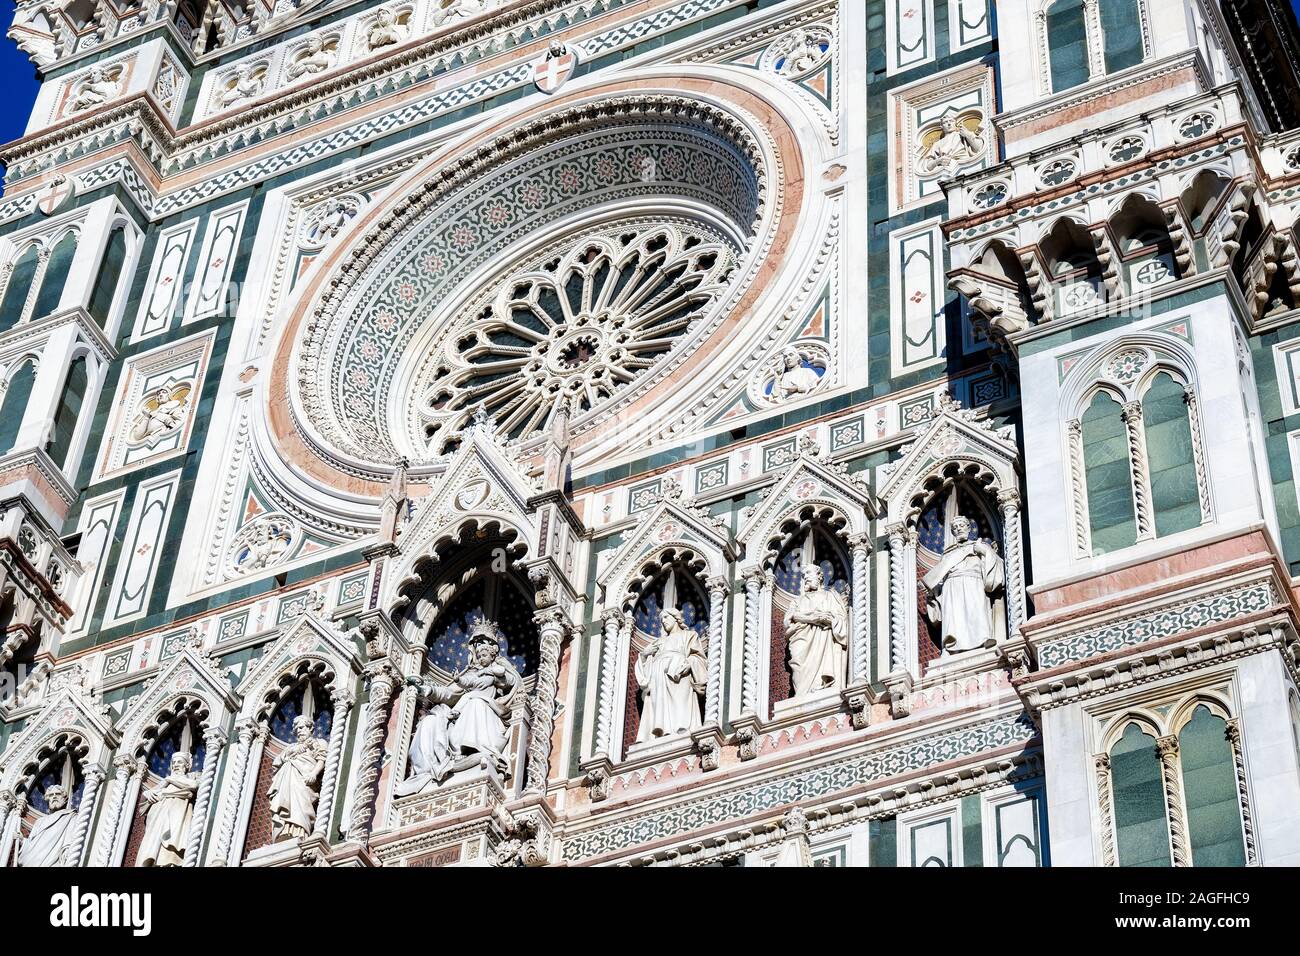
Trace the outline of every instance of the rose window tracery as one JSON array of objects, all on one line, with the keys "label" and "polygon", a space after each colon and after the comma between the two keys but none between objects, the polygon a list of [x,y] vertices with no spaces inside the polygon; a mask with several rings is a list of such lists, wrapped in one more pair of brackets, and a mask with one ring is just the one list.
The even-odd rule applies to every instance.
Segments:
[{"label": "rose window tracery", "polygon": [[322,268],[324,277],[303,301],[280,356],[296,434],[316,456],[350,474],[373,475],[376,465],[404,457],[417,469],[454,449],[458,433],[481,404],[504,436],[526,443],[543,431],[560,396],[568,396],[573,437],[599,432],[655,388],[672,386],[676,369],[691,362],[753,286],[761,257],[774,253],[765,240],[796,196],[781,192],[782,170],[768,163],[774,145],[760,123],[695,99],[657,91],[605,97],[503,134],[474,148],[473,161],[430,166],[422,185],[408,184],[384,215],[374,218]]},{"label": "rose window tracery", "polygon": [[668,353],[725,289],[738,253],[722,233],[701,223],[646,220],[612,226],[567,242],[518,265],[465,308],[453,334],[421,375],[424,399],[417,423],[435,455],[480,404],[510,438],[527,438],[544,428],[560,397],[567,397],[574,414],[589,410],[617,394]]}]

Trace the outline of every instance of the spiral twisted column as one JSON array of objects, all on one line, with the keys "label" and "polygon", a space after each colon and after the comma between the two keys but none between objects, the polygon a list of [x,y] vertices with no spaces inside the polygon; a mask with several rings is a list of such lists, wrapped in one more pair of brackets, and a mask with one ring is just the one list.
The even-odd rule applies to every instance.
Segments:
[{"label": "spiral twisted column", "polygon": [[227,791],[228,797],[211,859],[211,865],[225,865],[231,845],[243,795],[251,747],[257,732],[257,722],[250,718],[240,721],[235,727],[237,742],[229,772],[230,785]]},{"label": "spiral twisted column", "polygon": [[351,820],[348,829],[348,839],[363,841],[369,836],[373,821],[378,782],[381,772],[380,766],[390,707],[397,679],[391,667],[384,664],[371,670],[369,680],[369,708],[359,763],[360,770],[354,788]]},{"label": "spiral twisted column", "polygon": [[538,614],[538,621],[540,640],[539,661],[534,694],[534,704],[528,746],[527,791],[545,793],[549,773],[561,650],[569,625],[566,616],[559,610],[552,608]]},{"label": "spiral twisted column", "polygon": [[316,818],[313,829],[313,836],[328,840],[338,779],[339,768],[346,735],[347,722],[355,699],[351,691],[343,687],[332,691],[333,710],[330,735],[325,764],[323,771]]}]

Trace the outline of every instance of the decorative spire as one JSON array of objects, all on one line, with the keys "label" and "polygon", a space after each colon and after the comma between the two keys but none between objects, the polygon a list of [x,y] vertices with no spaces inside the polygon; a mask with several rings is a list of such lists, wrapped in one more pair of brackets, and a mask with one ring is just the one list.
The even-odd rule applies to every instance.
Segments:
[{"label": "decorative spire", "polygon": [[380,540],[389,543],[395,543],[400,530],[401,522],[408,498],[407,479],[408,459],[401,457],[395,461],[395,467],[381,504],[381,524],[379,534]]},{"label": "decorative spire", "polygon": [[572,455],[570,445],[569,423],[571,412],[570,398],[565,394],[558,401],[552,416],[544,454],[543,483],[542,492],[558,492],[567,493],[569,484]]}]

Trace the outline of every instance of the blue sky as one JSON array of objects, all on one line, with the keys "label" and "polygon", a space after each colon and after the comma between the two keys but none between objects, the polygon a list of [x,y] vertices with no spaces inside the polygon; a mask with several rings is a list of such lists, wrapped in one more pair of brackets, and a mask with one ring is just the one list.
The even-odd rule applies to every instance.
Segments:
[{"label": "blue sky", "polygon": [[[37,89],[34,69],[25,55],[8,39],[0,36],[0,88],[5,96],[0,104],[0,143],[5,143],[22,136]],[[0,35],[4,33],[12,22],[15,6],[14,0],[0,0]],[[1291,0],[1292,8],[1300,11],[1300,0]]]}]

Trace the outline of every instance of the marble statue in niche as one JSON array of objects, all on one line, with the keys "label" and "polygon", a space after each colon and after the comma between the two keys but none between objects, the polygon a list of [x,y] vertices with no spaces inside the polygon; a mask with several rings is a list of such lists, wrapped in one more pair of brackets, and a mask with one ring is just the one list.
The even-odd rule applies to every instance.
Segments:
[{"label": "marble statue in niche", "polygon": [[651,641],[639,655],[634,668],[635,680],[645,696],[637,737],[638,744],[688,732],[702,726],[700,702],[707,676],[707,662],[702,643],[697,632],[686,627],[682,611],[671,607],[661,611],[661,634]]},{"label": "marble statue in niche", "polygon": [[405,28],[399,21],[396,13],[388,8],[380,8],[367,33],[367,46],[372,51],[390,45],[401,43],[405,38]]},{"label": "marble statue in niche", "polygon": [[181,866],[189,834],[193,807],[198,787],[198,776],[191,773],[192,759],[189,752],[181,750],[172,755],[169,774],[158,786],[144,796],[140,812],[146,814],[145,832],[135,862],[138,867],[158,867]]},{"label": "marble statue in niche", "polygon": [[184,423],[187,403],[191,385],[187,382],[177,385],[157,388],[146,395],[132,421],[129,438],[132,444],[149,444],[163,437],[178,428]]},{"label": "marble statue in niche", "polygon": [[225,90],[221,95],[221,105],[226,108],[241,100],[253,98],[262,93],[265,76],[265,71],[259,66],[252,66],[237,70],[227,82]]},{"label": "marble statue in niche", "polygon": [[937,129],[923,135],[921,148],[915,164],[916,173],[921,176],[938,176],[950,179],[962,167],[978,159],[985,150],[986,143],[982,124],[975,115],[965,119],[951,112],[944,114]]},{"label": "marble statue in niche", "polygon": [[787,612],[785,623],[792,678],[793,697],[798,698],[841,687],[845,681],[849,627],[848,610],[843,596],[833,589],[825,587],[822,570],[816,565],[809,564],[801,570],[801,592]]},{"label": "marble statue in niche", "polygon": [[79,111],[100,105],[117,96],[120,91],[120,82],[117,75],[111,75],[109,71],[101,67],[95,67],[79,90],[72,104],[72,111]]},{"label": "marble statue in niche", "polygon": [[48,811],[34,822],[29,833],[19,849],[18,862],[19,867],[53,867],[65,865],[63,855],[75,828],[76,814],[70,804],[67,787],[54,783],[45,790],[45,795]]},{"label": "marble statue in niche", "polygon": [[503,652],[496,625],[489,621],[477,621],[471,629],[468,640],[472,662],[448,683],[429,687],[426,694],[432,705],[417,725],[410,751],[410,774],[395,790],[398,797],[421,792],[440,785],[460,771],[490,767],[504,777],[508,767],[506,754],[511,716],[516,695],[522,685],[522,677]]},{"label": "marble statue in niche", "polygon": [[292,728],[295,740],[275,757],[272,766],[274,776],[268,793],[272,820],[272,841],[278,841],[307,837],[314,826],[320,783],[324,768],[327,749],[326,742],[312,735],[313,720],[305,715],[299,715],[293,720]]},{"label": "marble statue in niche", "polygon": [[923,578],[928,618],[940,626],[940,642],[944,656],[994,646],[1000,636],[994,626],[995,594],[1004,587],[1004,562],[989,543],[979,538],[975,523],[968,517],[956,514],[948,524],[951,534],[941,559]]},{"label": "marble statue in niche", "polygon": [[288,65],[286,72],[289,79],[296,79],[302,76],[315,74],[323,72],[331,68],[334,62],[334,54],[326,47],[324,38],[317,36],[309,38],[302,54]]},{"label": "marble statue in niche", "polygon": [[814,369],[804,364],[803,357],[797,348],[788,345],[779,355],[779,370],[772,384],[771,395],[779,401],[796,395],[812,393],[820,384],[820,377]]}]

